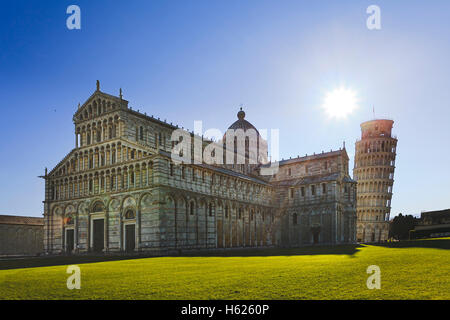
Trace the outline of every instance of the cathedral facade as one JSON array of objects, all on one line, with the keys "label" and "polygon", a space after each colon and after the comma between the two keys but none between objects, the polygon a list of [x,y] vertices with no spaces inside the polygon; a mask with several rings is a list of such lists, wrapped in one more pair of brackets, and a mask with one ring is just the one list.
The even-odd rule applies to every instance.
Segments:
[{"label": "cathedral facade", "polygon": [[[223,248],[260,247],[292,247],[304,245],[354,243],[356,239],[356,182],[349,177],[348,157],[345,149],[284,160],[277,163],[278,170],[270,175],[261,175],[261,169],[268,165],[248,162],[248,141],[244,141],[245,151],[244,164],[175,163],[171,155],[179,141],[172,141],[173,132],[181,128],[131,109],[121,95],[115,96],[102,92],[97,82],[97,89],[83,105],[79,106],[73,117],[75,128],[75,147],[49,172],[45,174],[44,225],[44,248],[48,254],[97,252],[101,253],[144,252],[161,255],[178,253],[187,250],[215,250]],[[245,133],[256,130],[258,146],[268,146],[253,125],[245,119],[245,113],[241,110],[235,123],[228,130],[241,130]],[[205,139],[201,143],[203,150],[210,142]]]}]

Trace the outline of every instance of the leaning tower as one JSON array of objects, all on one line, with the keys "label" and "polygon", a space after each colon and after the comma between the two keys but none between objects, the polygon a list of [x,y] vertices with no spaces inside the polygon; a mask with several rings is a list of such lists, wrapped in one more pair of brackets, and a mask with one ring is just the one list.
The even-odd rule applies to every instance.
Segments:
[{"label": "leaning tower", "polygon": [[354,169],[354,178],[357,182],[357,242],[379,242],[387,240],[389,231],[389,221],[395,165],[397,138],[391,134],[394,121],[381,119],[368,121],[361,124],[362,138],[356,142]]}]

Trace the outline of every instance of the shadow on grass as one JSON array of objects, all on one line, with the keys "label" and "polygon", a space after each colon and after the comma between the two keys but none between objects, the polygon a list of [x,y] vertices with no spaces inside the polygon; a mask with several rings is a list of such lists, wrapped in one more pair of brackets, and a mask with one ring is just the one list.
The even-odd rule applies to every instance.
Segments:
[{"label": "shadow on grass", "polygon": [[[317,255],[348,255],[352,256],[363,246],[356,244],[350,245],[324,246],[312,246],[296,248],[245,248],[225,249],[210,251],[181,251],[177,254],[169,254],[163,256],[178,257],[259,257],[282,256]],[[92,255],[32,257],[4,259],[0,259],[0,270],[53,266],[77,264],[102,262],[149,258],[155,258],[155,255],[147,255],[143,253],[134,255]]]},{"label": "shadow on grass", "polygon": [[430,239],[408,240],[395,242],[391,242],[380,244],[372,244],[375,246],[379,246],[389,248],[429,248],[446,249],[450,249],[450,238],[444,238],[446,239],[439,238],[441,239]]},{"label": "shadow on grass", "polygon": [[127,260],[132,259],[143,258],[143,256],[118,256],[96,255],[98,256],[90,255],[70,256],[64,255],[59,256],[31,257],[4,259],[0,259],[0,270],[41,267],[53,266],[68,265],[88,263],[103,262],[110,261]]},{"label": "shadow on grass", "polygon": [[316,255],[354,255],[362,246],[358,244],[353,244],[349,245],[321,246],[308,246],[296,248],[243,248],[231,249],[209,252],[183,252],[177,256],[188,257],[257,257],[280,256]]}]

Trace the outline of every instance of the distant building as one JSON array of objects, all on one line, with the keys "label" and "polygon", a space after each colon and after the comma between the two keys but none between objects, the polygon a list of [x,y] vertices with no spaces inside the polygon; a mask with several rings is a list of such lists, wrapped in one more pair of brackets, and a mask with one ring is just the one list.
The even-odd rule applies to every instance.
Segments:
[{"label": "distant building", "polygon": [[439,237],[450,236],[450,208],[445,210],[422,212],[419,224],[415,227],[414,232],[414,238]]},{"label": "distant building", "polygon": [[356,144],[353,178],[357,181],[357,242],[382,242],[388,240],[389,230],[389,219],[391,207],[392,190],[393,188],[396,152],[397,140],[391,133],[394,121],[393,120],[374,120],[365,122],[361,124],[362,137]]},{"label": "distant building", "polygon": [[36,255],[41,253],[44,251],[43,242],[44,218],[4,215],[0,215],[0,256],[9,256]]}]

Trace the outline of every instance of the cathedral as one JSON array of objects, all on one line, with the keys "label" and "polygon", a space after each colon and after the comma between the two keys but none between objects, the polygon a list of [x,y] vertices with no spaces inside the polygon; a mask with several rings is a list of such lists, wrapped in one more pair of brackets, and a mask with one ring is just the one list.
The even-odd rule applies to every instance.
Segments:
[{"label": "cathedral", "polygon": [[[250,247],[296,247],[304,245],[356,243],[356,182],[349,175],[349,160],[345,147],[338,150],[282,160],[276,163],[278,169],[269,175],[261,173],[271,164],[259,162],[259,155],[266,156],[267,143],[252,124],[245,119],[245,113],[241,108],[236,121],[226,130],[244,132],[243,151],[241,155],[237,140],[223,138],[224,155],[230,152],[245,159],[241,164],[230,163],[178,162],[173,160],[173,153],[180,141],[173,139],[173,132],[182,128],[132,109],[122,95],[116,96],[102,92],[97,81],[97,89],[83,105],[79,105],[73,117],[75,146],[51,171],[45,173],[44,230],[44,247],[47,254],[71,253],[78,254],[91,252],[100,253],[140,252],[158,255],[177,254],[191,250],[213,250]],[[256,133],[256,163],[251,161],[250,132]],[[201,141],[200,148],[205,149],[212,141],[196,136]],[[186,131],[187,135],[194,137],[194,133]]]}]

